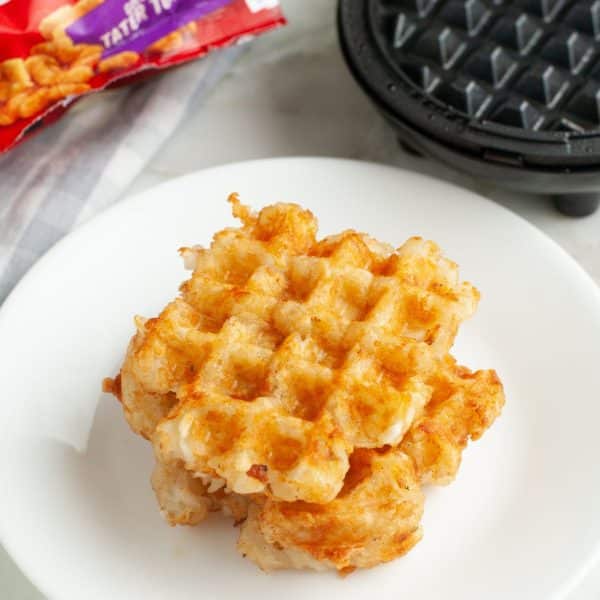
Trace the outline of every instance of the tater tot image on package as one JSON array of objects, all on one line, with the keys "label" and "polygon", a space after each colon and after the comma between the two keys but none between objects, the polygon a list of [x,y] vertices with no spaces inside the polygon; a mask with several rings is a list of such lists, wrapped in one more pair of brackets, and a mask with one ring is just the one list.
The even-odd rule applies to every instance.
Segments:
[{"label": "tater tot image on package", "polygon": [[152,69],[162,69],[202,56],[212,49],[231,44],[285,23],[277,2],[260,3],[243,0],[81,0],[74,2],[67,0],[10,0],[0,7],[0,154],[22,140],[32,126],[52,121],[75,100],[85,94],[105,88],[121,79]]}]

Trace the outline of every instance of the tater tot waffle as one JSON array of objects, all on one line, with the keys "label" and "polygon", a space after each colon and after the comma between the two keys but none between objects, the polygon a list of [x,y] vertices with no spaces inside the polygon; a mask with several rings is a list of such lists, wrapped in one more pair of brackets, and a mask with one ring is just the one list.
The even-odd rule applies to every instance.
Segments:
[{"label": "tater tot waffle", "polygon": [[316,218],[295,204],[275,204],[254,214],[233,195],[230,199],[242,226],[217,232],[209,248],[191,247],[180,251],[192,275],[176,298],[155,319],[136,318],[137,330],[118,378],[107,385],[120,399],[131,429],[153,442],[157,465],[152,481],[163,515],[172,524],[198,524],[210,511],[221,510],[242,524],[238,549],[264,569],[289,568],[336,569],[342,573],[388,561],[407,552],[421,537],[420,521],[423,510],[422,484],[446,484],[454,478],[467,440],[479,438],[498,415],[504,402],[502,386],[494,371],[469,372],[448,355],[461,322],[474,313],[480,296],[473,286],[459,280],[457,265],[442,256],[437,244],[414,237],[396,249],[352,230],[318,240]]}]

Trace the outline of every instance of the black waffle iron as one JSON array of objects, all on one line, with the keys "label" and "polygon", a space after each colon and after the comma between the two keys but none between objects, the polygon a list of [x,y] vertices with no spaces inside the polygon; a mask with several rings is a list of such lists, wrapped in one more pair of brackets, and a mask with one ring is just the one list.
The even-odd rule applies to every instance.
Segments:
[{"label": "black waffle iron", "polygon": [[338,20],[342,49],[355,78],[397,130],[402,143],[418,153],[433,156],[463,172],[514,189],[553,196],[560,211],[578,217],[592,213],[598,206],[600,195],[600,1],[579,0],[340,0]]}]

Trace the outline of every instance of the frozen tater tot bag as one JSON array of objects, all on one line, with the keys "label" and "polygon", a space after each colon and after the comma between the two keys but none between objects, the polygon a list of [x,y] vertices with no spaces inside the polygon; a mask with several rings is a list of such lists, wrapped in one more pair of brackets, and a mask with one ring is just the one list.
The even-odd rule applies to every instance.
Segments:
[{"label": "frozen tater tot bag", "polygon": [[150,69],[162,69],[197,58],[214,49],[236,43],[285,23],[278,0],[0,0],[0,152],[6,151],[25,137],[27,133],[57,119],[75,99]]}]

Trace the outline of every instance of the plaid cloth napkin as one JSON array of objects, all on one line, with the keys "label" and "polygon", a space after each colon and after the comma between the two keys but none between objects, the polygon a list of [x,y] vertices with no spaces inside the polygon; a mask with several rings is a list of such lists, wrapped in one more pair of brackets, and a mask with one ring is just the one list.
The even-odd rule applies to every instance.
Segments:
[{"label": "plaid cloth napkin", "polygon": [[58,123],[0,158],[0,304],[31,265],[67,232],[121,198],[122,194],[183,120],[188,110],[196,109],[241,53],[243,47],[237,46],[213,54],[203,59],[165,73],[141,85],[107,92],[85,100],[76,106]]}]

